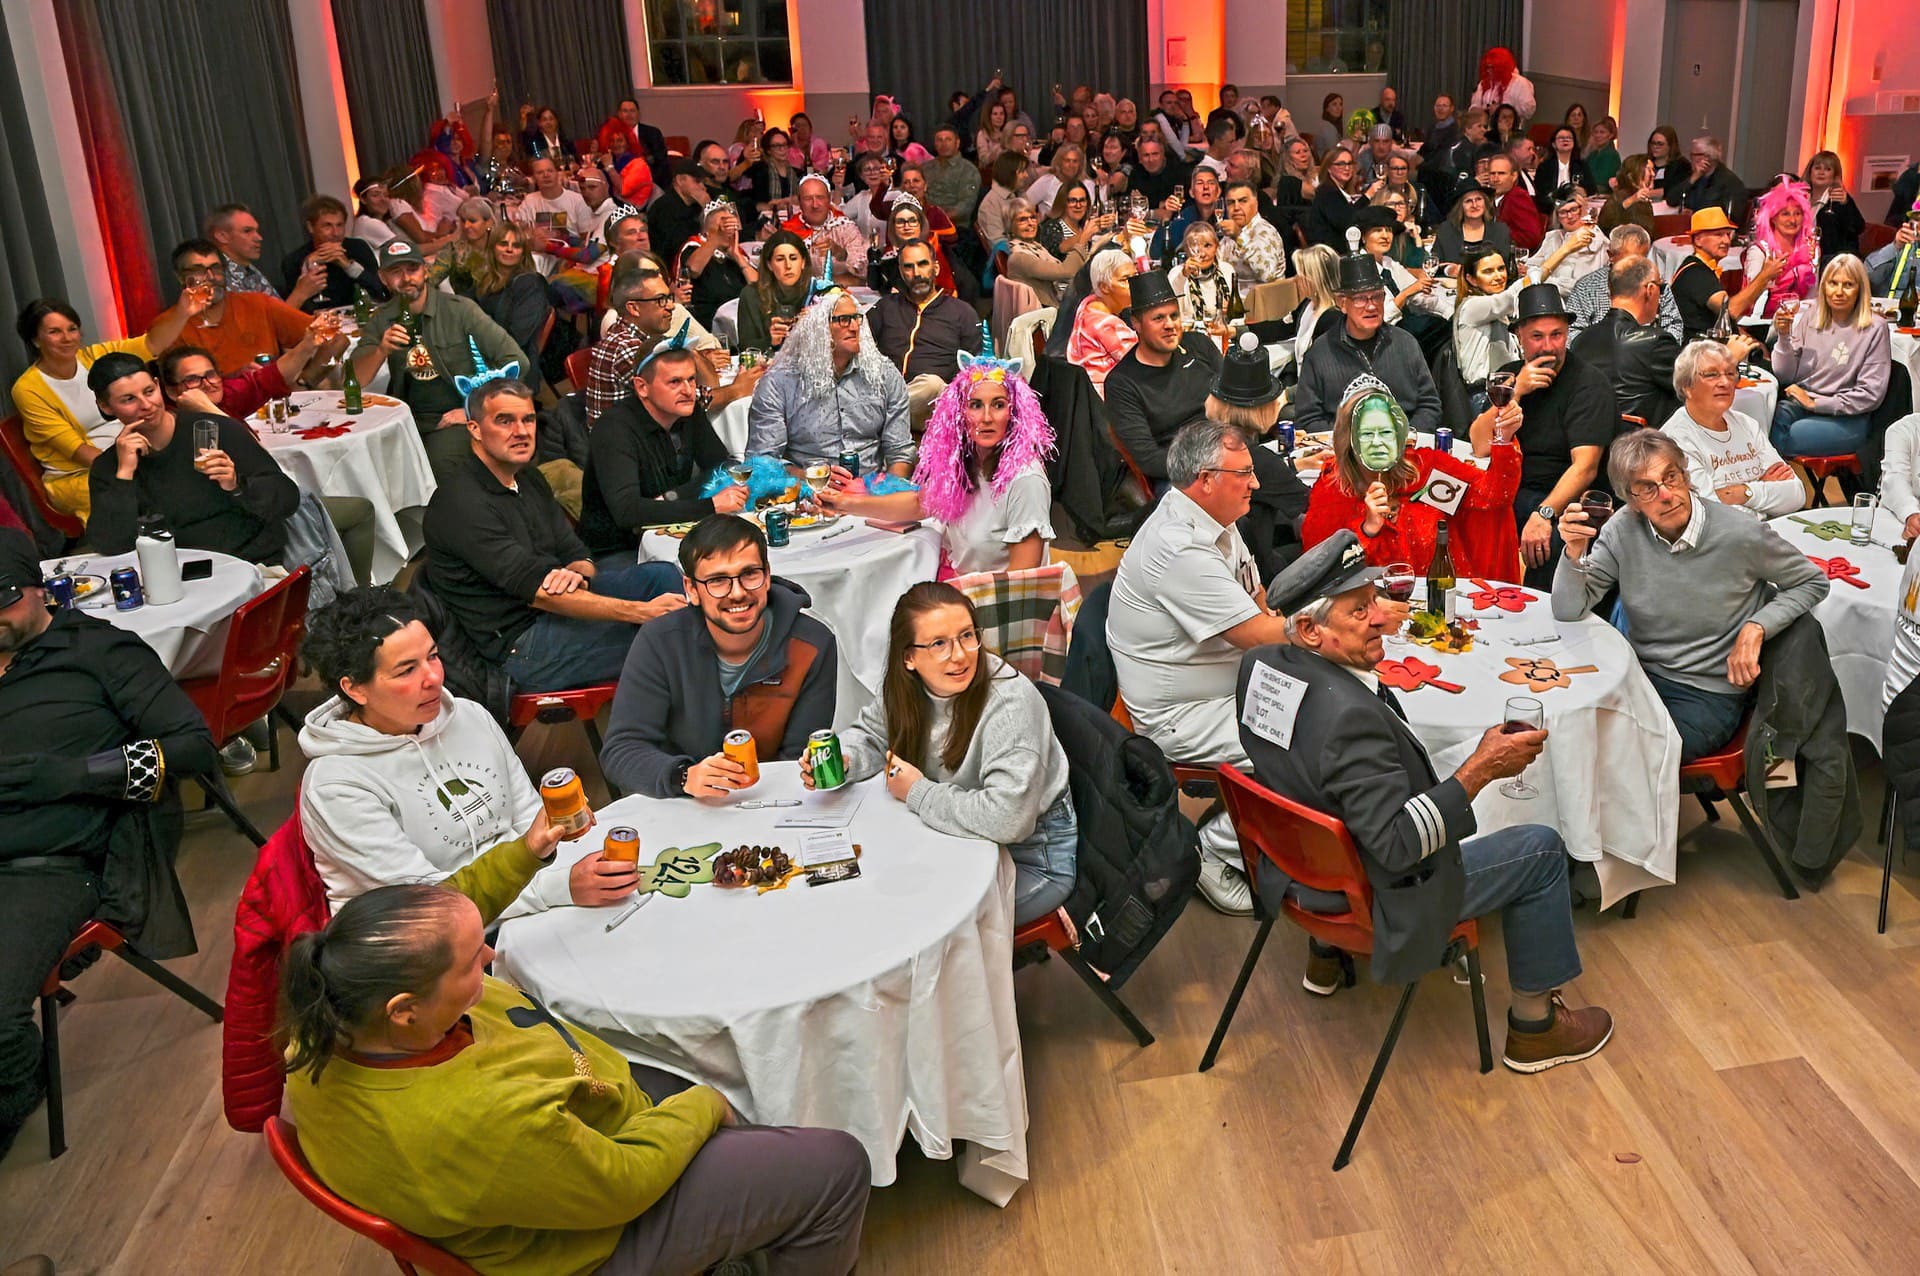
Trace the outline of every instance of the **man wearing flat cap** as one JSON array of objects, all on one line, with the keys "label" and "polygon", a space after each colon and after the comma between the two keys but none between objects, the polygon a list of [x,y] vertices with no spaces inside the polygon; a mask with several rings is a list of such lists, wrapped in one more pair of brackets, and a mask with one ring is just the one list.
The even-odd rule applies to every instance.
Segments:
[{"label": "man wearing flat cap", "polygon": [[[1341,820],[1356,846],[1372,890],[1372,977],[1380,983],[1414,982],[1443,961],[1451,930],[1462,920],[1500,910],[1513,998],[1503,1060],[1514,1071],[1533,1073],[1592,1056],[1611,1038],[1612,1017],[1601,1007],[1568,1007],[1559,990],[1582,971],[1571,920],[1564,843],[1550,826],[1516,825],[1477,838],[1472,800],[1486,784],[1521,773],[1540,753],[1548,733],[1537,729],[1508,733],[1496,722],[1454,774],[1441,780],[1395,697],[1376,675],[1391,614],[1375,593],[1377,576],[1352,532],[1343,530],[1310,550],[1283,572],[1268,590],[1273,610],[1286,619],[1288,644],[1255,648],[1241,658],[1237,687],[1241,741],[1258,782],[1284,797]],[[1271,860],[1262,859],[1255,874],[1263,925],[1270,925],[1286,895],[1308,911],[1346,912],[1346,898],[1293,883]],[[1304,988],[1329,996],[1353,977],[1347,955],[1311,941]]]}]

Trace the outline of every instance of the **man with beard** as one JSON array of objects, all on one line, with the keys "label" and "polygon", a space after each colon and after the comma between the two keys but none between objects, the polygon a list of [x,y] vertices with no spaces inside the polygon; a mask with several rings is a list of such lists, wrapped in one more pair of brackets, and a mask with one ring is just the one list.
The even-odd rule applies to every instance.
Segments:
[{"label": "man with beard", "polygon": [[463,426],[466,421],[465,401],[455,384],[455,376],[474,376],[510,365],[525,367],[528,360],[510,335],[491,320],[475,301],[428,286],[425,262],[417,246],[400,238],[381,246],[379,280],[395,299],[375,314],[367,336],[378,334],[378,341],[366,340],[353,356],[355,374],[365,386],[384,362],[388,369],[388,392],[411,409],[437,479],[466,459],[469,449]]},{"label": "man with beard", "polygon": [[[207,240],[187,239],[173,250],[172,265],[183,290],[200,288],[211,298],[203,311],[188,318],[175,345],[193,345],[210,351],[221,373],[231,373],[252,364],[260,354],[275,360],[302,342],[308,332],[309,316],[272,295],[250,292],[234,293],[227,290],[223,260],[217,247]],[[343,335],[318,352],[301,371],[300,385],[323,368],[330,357],[346,348],[347,340]]]},{"label": "man with beard", "polygon": [[679,554],[689,608],[643,628],[626,657],[600,762],[608,779],[625,790],[655,798],[723,796],[752,782],[744,768],[721,749],[728,729],[751,731],[761,763],[799,759],[812,732],[833,726],[838,651],[831,630],[803,610],[811,601],[802,589],[771,577],[764,534],[752,522],[729,513],[702,519],[682,542]]},{"label": "man with beard", "polygon": [[1171,217],[1176,210],[1169,202],[1172,196],[1183,189],[1188,177],[1188,167],[1170,160],[1166,143],[1158,136],[1150,138],[1142,137],[1136,148],[1137,164],[1129,179],[1130,189],[1141,193],[1146,197],[1155,215],[1163,219]]},{"label": "man with beard", "polygon": [[44,1096],[41,1043],[32,1015],[41,985],[81,927],[94,917],[113,922],[149,957],[176,957],[194,951],[193,933],[170,869],[178,842],[178,806],[166,779],[214,775],[216,754],[204,719],[140,636],[75,607],[50,612],[35,547],[23,532],[0,529],[0,719],[9,727],[0,743],[0,1017],[0,1157]]},{"label": "man with beard", "polygon": [[443,432],[469,440],[468,452],[446,473],[428,506],[423,526],[428,554],[425,581],[477,658],[503,670],[514,693],[557,691],[611,681],[618,675],[636,627],[685,606],[676,572],[663,563],[632,564],[600,572],[534,463],[536,418],[532,391],[511,377],[490,377],[471,387],[461,411],[467,430]]},{"label": "man with beard", "polygon": [[931,246],[916,240],[901,247],[897,261],[901,286],[880,300],[868,317],[875,342],[883,356],[900,368],[907,385],[910,413],[915,424],[923,421],[957,369],[960,350],[978,356],[984,348],[980,323],[973,307],[936,287],[936,264]]}]

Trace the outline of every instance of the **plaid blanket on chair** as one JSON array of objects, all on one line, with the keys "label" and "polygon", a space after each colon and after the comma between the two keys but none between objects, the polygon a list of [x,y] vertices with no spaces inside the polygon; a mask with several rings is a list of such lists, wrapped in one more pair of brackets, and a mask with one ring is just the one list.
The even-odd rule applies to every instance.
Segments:
[{"label": "plaid blanket on chair", "polygon": [[1082,600],[1074,570],[1064,563],[1052,563],[1035,568],[1008,572],[966,574],[947,582],[966,594],[975,607],[983,644],[1000,656],[1010,666],[1035,681],[1058,685],[1062,679],[1073,621]]}]

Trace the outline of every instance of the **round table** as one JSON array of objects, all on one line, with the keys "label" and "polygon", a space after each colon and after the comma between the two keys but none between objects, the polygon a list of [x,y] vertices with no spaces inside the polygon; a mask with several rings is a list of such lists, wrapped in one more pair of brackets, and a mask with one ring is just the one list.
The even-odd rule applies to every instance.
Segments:
[{"label": "round table", "polygon": [[1850,509],[1814,509],[1773,519],[1768,525],[1802,553],[1830,564],[1830,592],[1814,610],[1825,635],[1833,668],[1845,701],[1849,730],[1880,748],[1884,713],[1883,695],[1892,648],[1900,582],[1904,569],[1895,559],[1890,547],[1901,542],[1902,528],[1889,512],[1877,509],[1871,545],[1855,546],[1849,540]]},{"label": "round table", "polygon": [[[508,920],[500,931],[496,970],[633,1059],[716,1087],[749,1122],[841,1128],[859,1139],[870,1157],[874,1186],[894,1183],[896,1151],[908,1131],[928,1156],[948,1159],[965,1139],[961,1182],[1002,1206],[1027,1178],[1025,1089],[1011,972],[1013,867],[999,847],[930,831],[874,777],[827,796],[804,793],[795,763],[766,763],[758,786],[715,800],[625,798],[596,813],[597,827],[558,853],[568,862],[602,846],[606,829],[621,823],[641,830],[643,864],[668,847],[774,845],[795,853],[803,833],[775,827],[782,815],[857,799],[849,830],[862,851],[860,878],[817,888],[802,878],[775,892],[693,885],[684,899],[658,894],[611,933],[605,926],[621,909],[560,908]],[[742,809],[743,801],[800,800],[795,808]]]},{"label": "round table", "polygon": [[[1508,696],[1530,696],[1541,702],[1550,736],[1544,752],[1523,776],[1540,793],[1526,800],[1503,794],[1498,783],[1485,787],[1473,803],[1481,834],[1525,822],[1557,827],[1573,858],[1595,864],[1606,906],[1633,891],[1675,881],[1681,738],[1623,635],[1595,615],[1568,622],[1554,621],[1546,593],[1488,581],[1496,596],[1463,578],[1458,591],[1460,614],[1479,622],[1471,651],[1450,655],[1410,642],[1386,647],[1386,662],[1415,660],[1438,668],[1437,679],[1462,688],[1457,694],[1431,685],[1395,692],[1410,724],[1428,749],[1437,773],[1448,776],[1472,753],[1486,729],[1499,723]],[[1564,687],[1526,680],[1529,672],[1548,674],[1547,664],[1567,672]],[[1505,610],[1499,599],[1518,605],[1519,611]]]},{"label": "round table", "polygon": [[1916,390],[1920,390],[1920,328],[1904,329],[1895,327],[1890,334],[1893,359],[1907,367]]},{"label": "round table", "polygon": [[1769,370],[1752,365],[1750,375],[1741,375],[1731,407],[1753,418],[1764,437],[1770,430],[1779,395],[1779,381]]},{"label": "round table", "polygon": [[[808,609],[836,634],[839,662],[835,724],[844,727],[880,692],[888,647],[888,632],[895,601],[914,583],[935,579],[942,537],[937,527],[927,524],[903,534],[869,528],[862,519],[847,517],[824,530],[793,530],[790,545],[770,549],[771,571],[805,589],[813,601]],[[649,530],[642,535],[640,561],[677,561],[680,539],[662,530]]]},{"label": "round table", "polygon": [[[127,612],[115,608],[110,589],[104,589],[80,604],[81,610],[141,637],[156,653],[175,680],[217,674],[230,616],[239,606],[265,591],[259,570],[253,563],[213,551],[182,549],[182,563],[206,557],[214,563],[209,579],[183,581],[184,597],[166,606],[149,602]],[[42,563],[43,574],[96,575],[106,580],[114,569],[126,566],[139,567],[135,553],[108,556],[81,554]]]},{"label": "round table", "polygon": [[262,446],[302,489],[324,497],[359,497],[372,503],[376,524],[372,584],[383,584],[393,579],[423,542],[421,516],[437,485],[411,412],[398,400],[370,394],[359,417],[347,415],[339,391],[308,391],[291,396],[301,410],[280,434],[256,413],[247,420]]}]

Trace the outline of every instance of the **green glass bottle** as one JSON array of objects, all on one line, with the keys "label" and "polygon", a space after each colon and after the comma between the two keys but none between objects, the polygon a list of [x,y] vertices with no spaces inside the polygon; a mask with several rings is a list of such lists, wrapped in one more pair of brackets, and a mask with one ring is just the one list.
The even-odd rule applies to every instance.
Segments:
[{"label": "green glass bottle", "polygon": [[350,355],[343,362],[342,392],[345,412],[350,415],[357,415],[362,413],[364,409],[362,390],[353,359]]},{"label": "green glass bottle", "polygon": [[353,310],[356,322],[364,338],[373,316],[373,308],[371,299],[364,287],[356,286]]}]

